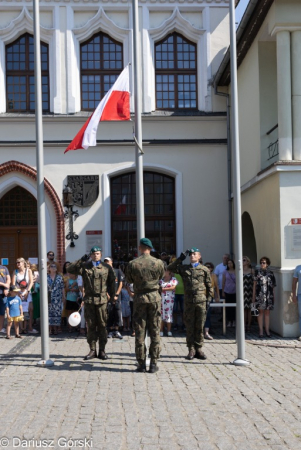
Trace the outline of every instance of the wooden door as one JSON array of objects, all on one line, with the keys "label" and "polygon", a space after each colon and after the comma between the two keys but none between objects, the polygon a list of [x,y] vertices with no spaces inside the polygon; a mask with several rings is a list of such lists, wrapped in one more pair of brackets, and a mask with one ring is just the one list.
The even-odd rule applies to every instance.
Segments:
[{"label": "wooden door", "polygon": [[37,227],[4,228],[0,227],[0,258],[9,258],[9,263],[8,268],[11,275],[16,266],[16,259],[22,257],[25,259],[38,257],[38,236]]},{"label": "wooden door", "polygon": [[0,198],[0,258],[9,258],[9,263],[8,268],[11,274],[16,266],[16,259],[22,257],[26,259],[30,257],[38,257],[37,215],[37,203],[35,198],[26,190],[20,186],[16,186]]}]

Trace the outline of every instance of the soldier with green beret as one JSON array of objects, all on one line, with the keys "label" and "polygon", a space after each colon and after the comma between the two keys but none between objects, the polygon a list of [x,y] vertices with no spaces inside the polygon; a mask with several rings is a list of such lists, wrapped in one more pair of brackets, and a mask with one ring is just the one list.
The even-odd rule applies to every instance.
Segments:
[{"label": "soldier with green beret", "polygon": [[145,342],[146,330],[148,330],[151,342],[149,351],[151,360],[149,372],[154,373],[158,371],[157,360],[159,356],[160,348],[161,299],[159,291],[159,280],[164,276],[164,265],[162,261],[151,256],[150,253],[153,247],[151,241],[147,238],[140,239],[139,251],[141,256],[130,262],[127,267],[125,275],[126,279],[129,283],[133,283],[133,289],[134,293],[133,304],[134,309],[133,318],[135,326],[135,346],[136,358],[138,362],[138,372],[146,372],[146,353]]},{"label": "soldier with green beret", "polygon": [[91,247],[90,255],[85,255],[77,261],[69,265],[67,269],[69,273],[82,276],[84,288],[84,309],[85,319],[87,323],[87,340],[90,347],[90,352],[85,356],[85,360],[93,359],[97,356],[96,347],[97,339],[99,342],[99,349],[98,358],[104,360],[108,358],[105,352],[105,346],[107,342],[107,332],[106,328],[107,320],[107,306],[108,296],[113,299],[115,295],[115,275],[113,269],[108,265],[101,262],[101,248],[97,246]]},{"label": "soldier with green beret", "polygon": [[[181,254],[179,258],[168,266],[167,270],[181,275],[184,286],[184,319],[187,331],[186,340],[189,351],[187,359],[192,360],[194,357],[200,359],[206,359],[206,356],[202,350],[201,351],[204,340],[203,330],[206,317],[206,303],[213,295],[213,290],[211,282],[210,271],[199,262],[201,258],[201,254],[198,248],[194,247]],[[182,264],[188,254],[190,257],[190,264]]]}]

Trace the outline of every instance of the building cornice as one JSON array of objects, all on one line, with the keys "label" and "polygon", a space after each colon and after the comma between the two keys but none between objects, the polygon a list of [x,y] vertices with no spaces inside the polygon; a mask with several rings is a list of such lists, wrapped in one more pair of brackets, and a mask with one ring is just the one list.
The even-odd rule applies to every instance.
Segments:
[{"label": "building cornice", "polygon": [[[237,43],[237,67],[239,67],[244,59],[250,48],[266,17],[274,1],[275,0],[250,0],[236,33]],[[230,47],[229,47],[214,77],[212,84],[216,86],[227,86],[231,83],[230,70]]]},{"label": "building cornice", "polygon": [[[40,5],[43,6],[51,4],[72,4],[77,5],[81,3],[86,5],[89,4],[93,5],[98,4],[107,5],[111,3],[111,5],[116,6],[119,4],[128,4],[130,5],[129,0],[71,0],[40,0]],[[208,6],[229,6],[229,0],[189,0],[189,4],[202,4]],[[139,0],[139,4],[148,4],[152,5],[157,4],[165,4],[180,5],[187,4],[187,0]],[[15,7],[16,6],[32,4],[32,0],[20,0],[22,1],[14,0],[16,1],[8,0],[0,0],[0,5],[7,5]]]},{"label": "building cornice", "polygon": [[291,172],[301,172],[301,165],[300,161],[280,161],[275,163],[271,166],[258,173],[258,174],[246,183],[241,186],[241,193],[243,193],[250,189],[267,178],[278,173]]}]

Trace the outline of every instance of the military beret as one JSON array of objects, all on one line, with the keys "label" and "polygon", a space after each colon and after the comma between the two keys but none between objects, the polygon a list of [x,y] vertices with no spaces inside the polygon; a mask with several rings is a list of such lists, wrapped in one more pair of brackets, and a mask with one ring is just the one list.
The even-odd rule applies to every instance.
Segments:
[{"label": "military beret", "polygon": [[190,250],[189,248],[189,254],[196,253],[194,252],[199,252],[200,254],[200,250],[198,248],[194,247],[193,246]]},{"label": "military beret", "polygon": [[153,247],[152,242],[147,238],[144,238],[140,239],[140,244],[151,248],[152,249]]},{"label": "military beret", "polygon": [[101,252],[102,251],[100,247],[99,246],[95,246],[91,248],[90,253],[92,253],[100,251]]}]

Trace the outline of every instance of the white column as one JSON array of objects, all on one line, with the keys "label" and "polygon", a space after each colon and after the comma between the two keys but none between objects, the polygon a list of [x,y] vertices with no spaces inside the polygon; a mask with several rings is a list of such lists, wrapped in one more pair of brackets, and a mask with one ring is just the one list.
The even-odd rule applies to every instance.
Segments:
[{"label": "white column", "polygon": [[301,30],[299,30],[292,32],[292,39],[291,43],[292,47],[292,107],[293,141],[293,160],[301,160]]},{"label": "white column", "polygon": [[291,68],[290,45],[290,31],[279,31],[277,34],[277,66],[278,112],[278,128],[279,150],[279,160],[292,160],[292,116],[291,93]]}]

